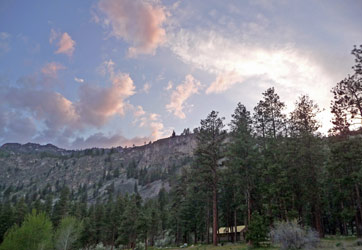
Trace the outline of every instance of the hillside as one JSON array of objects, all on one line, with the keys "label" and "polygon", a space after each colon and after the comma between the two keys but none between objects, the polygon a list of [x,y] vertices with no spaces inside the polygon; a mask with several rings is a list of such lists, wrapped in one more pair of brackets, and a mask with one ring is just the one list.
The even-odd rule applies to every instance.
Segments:
[{"label": "hillside", "polygon": [[25,194],[41,195],[52,191],[58,192],[65,184],[72,190],[76,199],[87,194],[88,202],[93,202],[98,198],[105,199],[108,193],[133,193],[136,187],[143,198],[148,198],[156,196],[161,188],[169,189],[171,181],[181,167],[189,165],[192,158],[195,142],[194,135],[183,135],[170,138],[161,139],[146,145],[128,148],[117,147],[109,149],[97,148],[73,151],[62,149],[50,144],[42,145],[31,143],[24,144],[10,143],[4,144],[0,149],[0,189],[1,193],[0,199],[7,198],[19,197]]}]

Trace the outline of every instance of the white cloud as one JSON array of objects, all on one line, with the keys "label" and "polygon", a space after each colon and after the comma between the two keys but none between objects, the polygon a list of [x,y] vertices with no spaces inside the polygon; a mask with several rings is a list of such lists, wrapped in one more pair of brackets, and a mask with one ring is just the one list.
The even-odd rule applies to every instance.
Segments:
[{"label": "white cloud", "polygon": [[0,32],[0,53],[5,53],[10,51],[10,37],[11,37],[9,33],[4,32]]},{"label": "white cloud", "polygon": [[168,91],[172,89],[173,87],[173,82],[171,81],[169,81],[165,89],[166,90]]},{"label": "white cloud", "polygon": [[74,77],[74,81],[78,82],[79,83],[83,83],[84,81],[84,79],[82,78]]},{"label": "white cloud", "polygon": [[146,93],[148,94],[151,87],[152,86],[148,83],[146,83],[143,85],[143,89],[142,90]]},{"label": "white cloud", "polygon": [[240,82],[241,82],[241,78],[239,74],[238,74],[234,71],[230,71],[232,72],[227,72],[219,74],[216,79],[206,90],[206,94],[215,93],[220,93],[225,91],[234,85],[235,83]]},{"label": "white cloud", "polygon": [[[292,45],[288,44],[281,46],[268,46],[262,47],[256,44],[239,42],[236,38],[232,39],[227,39],[215,32],[194,32],[183,30],[173,34],[168,41],[168,45],[173,52],[185,63],[214,75],[216,79],[206,90],[207,94],[224,92],[233,87],[238,83],[242,84],[253,79],[264,79],[261,81],[256,81],[254,86],[263,85],[267,82],[280,90],[280,94],[287,104],[291,109],[299,94],[309,94],[311,98],[317,101],[321,108],[329,109],[329,103],[331,99],[330,90],[337,80],[333,78],[310,52],[301,50]],[[320,115],[326,127],[330,126],[328,110]],[[182,112],[178,112],[179,116],[183,117]],[[179,108],[173,110],[183,110]]]}]

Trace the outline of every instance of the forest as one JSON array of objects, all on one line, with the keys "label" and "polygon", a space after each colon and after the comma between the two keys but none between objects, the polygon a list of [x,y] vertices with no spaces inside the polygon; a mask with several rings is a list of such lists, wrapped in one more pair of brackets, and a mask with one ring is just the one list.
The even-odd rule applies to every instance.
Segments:
[{"label": "forest", "polygon": [[219,227],[246,226],[245,241],[254,246],[258,246],[263,242],[271,240],[276,227],[288,223],[321,239],[327,235],[362,236],[362,62],[362,45],[351,50],[355,60],[354,73],[335,85],[332,90],[331,111],[333,115],[333,127],[327,136],[317,132],[321,125],[316,116],[320,111],[317,104],[306,95],[297,98],[293,112],[285,114],[285,105],[274,88],[267,89],[251,113],[241,102],[235,108],[230,124],[226,124],[218,112],[212,110],[194,131],[197,143],[191,168],[183,168],[169,190],[161,189],[156,199],[142,200],[135,186],[134,194],[116,195],[110,191],[106,200],[87,205],[86,189],[80,199],[74,199],[73,191],[64,185],[59,196],[45,189],[41,196],[2,200],[0,206],[0,249],[92,249],[101,244],[112,249],[139,249],[154,246],[161,247],[173,245],[207,243],[217,245],[221,243],[217,233]]}]

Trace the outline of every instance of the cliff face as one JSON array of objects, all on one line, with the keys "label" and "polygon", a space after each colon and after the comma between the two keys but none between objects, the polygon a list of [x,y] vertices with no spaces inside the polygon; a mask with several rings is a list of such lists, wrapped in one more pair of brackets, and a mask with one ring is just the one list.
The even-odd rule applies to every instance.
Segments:
[{"label": "cliff face", "polygon": [[12,143],[4,144],[0,149],[0,200],[7,196],[15,196],[19,197],[29,192],[35,195],[52,191],[58,191],[65,185],[72,189],[75,195],[80,197],[87,193],[89,203],[99,198],[103,199],[109,194],[132,192],[137,188],[143,198],[150,198],[156,196],[162,187],[169,189],[170,181],[178,172],[181,167],[187,166],[191,163],[196,143],[195,138],[193,134],[162,139],[147,145],[129,148],[98,149],[97,148],[75,151],[61,149],[49,144],[44,146],[30,143],[24,145]]}]

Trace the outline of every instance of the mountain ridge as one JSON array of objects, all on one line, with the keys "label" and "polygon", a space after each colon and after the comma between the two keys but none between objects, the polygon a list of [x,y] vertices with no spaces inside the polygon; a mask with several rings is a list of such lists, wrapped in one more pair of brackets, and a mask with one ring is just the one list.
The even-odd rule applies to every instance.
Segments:
[{"label": "mountain ridge", "polygon": [[[39,193],[58,192],[63,186],[67,186],[73,191],[75,196],[79,198],[86,193],[89,202],[94,202],[98,199],[103,199],[107,195],[121,193],[132,193],[136,188],[143,198],[151,198],[156,196],[161,188],[169,189],[172,181],[182,167],[189,167],[192,161],[193,151],[196,144],[194,133],[161,139],[145,145],[131,147],[99,148],[92,148],[80,150],[68,150],[57,147],[51,144],[42,145],[34,143],[6,143],[0,147],[0,181],[1,185],[0,194],[0,199],[10,198],[14,197],[19,198],[30,192],[34,195],[42,195]],[[6,198],[1,190],[10,189]]]}]

